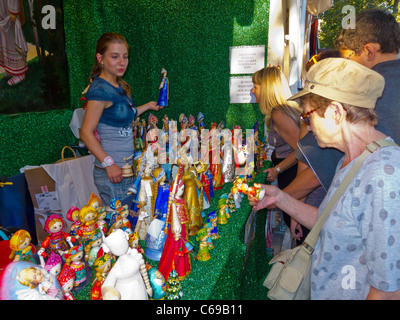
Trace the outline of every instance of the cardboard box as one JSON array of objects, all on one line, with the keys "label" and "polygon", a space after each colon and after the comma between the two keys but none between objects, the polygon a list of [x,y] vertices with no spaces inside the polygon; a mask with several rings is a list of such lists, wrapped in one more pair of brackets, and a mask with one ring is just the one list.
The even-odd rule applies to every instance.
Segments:
[{"label": "cardboard box", "polygon": [[35,210],[34,214],[35,220],[37,238],[39,244],[47,238],[48,234],[44,229],[44,224],[48,216],[54,213],[61,215],[61,208],[55,192],[55,182],[42,167],[26,170],[25,171],[25,176],[31,197]]}]

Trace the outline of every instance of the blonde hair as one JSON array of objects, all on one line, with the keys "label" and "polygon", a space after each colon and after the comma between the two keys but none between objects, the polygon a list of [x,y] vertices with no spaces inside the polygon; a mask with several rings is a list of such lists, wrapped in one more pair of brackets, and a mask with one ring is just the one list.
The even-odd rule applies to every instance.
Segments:
[{"label": "blonde hair", "polygon": [[10,249],[12,250],[11,254],[10,254],[9,258],[12,259],[15,257],[15,253],[20,250],[19,247],[25,240],[27,237],[31,242],[31,237],[29,233],[27,231],[20,229],[22,230],[19,230],[13,234],[9,242]]},{"label": "blonde hair", "polygon": [[280,68],[276,67],[266,67],[253,74],[252,79],[254,84],[260,85],[259,107],[261,112],[264,116],[264,121],[268,125],[273,112],[275,109],[283,111],[292,118],[299,128],[300,126],[300,115],[302,111],[300,107],[296,102],[286,100],[292,95],[287,81]]}]

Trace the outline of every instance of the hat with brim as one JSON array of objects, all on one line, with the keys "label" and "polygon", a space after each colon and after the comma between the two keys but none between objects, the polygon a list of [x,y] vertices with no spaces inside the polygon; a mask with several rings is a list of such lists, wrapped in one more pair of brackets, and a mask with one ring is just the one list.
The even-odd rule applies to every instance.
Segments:
[{"label": "hat with brim", "polygon": [[328,58],[320,61],[311,67],[306,75],[304,89],[287,100],[295,100],[309,93],[311,93],[339,102],[359,107],[374,109],[377,99],[381,96],[384,89],[385,81],[383,77],[378,73],[354,61],[341,58]]}]

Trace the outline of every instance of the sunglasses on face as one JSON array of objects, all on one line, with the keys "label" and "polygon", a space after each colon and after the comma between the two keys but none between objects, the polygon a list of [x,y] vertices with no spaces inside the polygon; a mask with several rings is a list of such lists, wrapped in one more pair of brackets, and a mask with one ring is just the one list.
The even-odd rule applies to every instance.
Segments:
[{"label": "sunglasses on face", "polygon": [[308,126],[310,125],[310,118],[311,114],[319,108],[318,106],[317,108],[315,108],[305,113],[303,113],[300,115],[300,119]]}]

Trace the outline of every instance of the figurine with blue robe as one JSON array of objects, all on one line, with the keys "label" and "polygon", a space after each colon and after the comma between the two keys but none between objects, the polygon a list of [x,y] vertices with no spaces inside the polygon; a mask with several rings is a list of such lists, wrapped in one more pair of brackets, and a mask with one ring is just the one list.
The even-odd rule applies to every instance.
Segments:
[{"label": "figurine with blue robe", "polygon": [[159,98],[157,104],[157,105],[161,106],[166,107],[168,106],[169,94],[169,81],[167,77],[167,72],[163,67],[161,71],[162,77],[161,82],[159,88],[160,89]]}]

